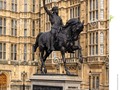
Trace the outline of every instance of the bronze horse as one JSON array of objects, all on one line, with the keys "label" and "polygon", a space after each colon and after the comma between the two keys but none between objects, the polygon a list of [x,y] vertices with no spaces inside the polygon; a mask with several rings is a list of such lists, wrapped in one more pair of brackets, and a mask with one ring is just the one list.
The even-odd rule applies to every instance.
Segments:
[{"label": "bronze horse", "polygon": [[[63,59],[64,66],[66,73],[66,74],[70,74],[70,72],[69,72],[67,67],[66,66],[65,54],[66,52],[70,53],[76,50],[79,50],[79,53],[80,57],[79,57],[81,64],[83,61],[81,50],[81,48],[78,44],[78,46],[74,46],[76,45],[74,44],[76,40],[80,39],[78,38],[80,33],[83,31],[84,25],[84,21],[82,22],[79,21],[79,19],[73,18],[71,19],[70,19],[62,29],[63,30],[59,31],[56,35],[56,38],[54,42],[55,51],[60,51],[62,56],[62,61]],[[45,64],[46,58],[51,54],[52,50],[48,50],[48,48],[49,44],[46,42],[52,38],[50,38],[52,34],[50,32],[49,30],[49,32],[39,33],[36,39],[35,48],[34,52],[35,52],[37,47],[39,47],[40,53],[41,66],[40,70],[42,74],[46,74],[47,72],[47,70]]]}]

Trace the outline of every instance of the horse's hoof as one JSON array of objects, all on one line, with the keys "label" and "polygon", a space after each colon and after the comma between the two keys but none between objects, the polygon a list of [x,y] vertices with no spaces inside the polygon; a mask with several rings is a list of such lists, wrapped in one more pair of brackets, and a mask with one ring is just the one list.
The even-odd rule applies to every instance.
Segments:
[{"label": "horse's hoof", "polygon": [[36,52],[36,48],[34,43],[33,48],[33,52]]},{"label": "horse's hoof", "polygon": [[47,69],[45,67],[44,69],[44,73],[46,74],[47,73]]},{"label": "horse's hoof", "polygon": [[72,74],[68,71],[65,73],[68,75]]},{"label": "horse's hoof", "polygon": [[81,57],[79,57],[79,62],[82,63],[83,63],[83,58]]},{"label": "horse's hoof", "polygon": [[43,70],[42,72],[41,70],[41,74],[44,74]]}]

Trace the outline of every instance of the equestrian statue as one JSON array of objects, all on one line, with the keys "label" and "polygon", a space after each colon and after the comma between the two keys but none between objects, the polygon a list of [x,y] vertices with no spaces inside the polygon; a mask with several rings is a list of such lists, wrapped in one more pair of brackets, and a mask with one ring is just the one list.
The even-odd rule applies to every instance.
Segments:
[{"label": "equestrian statue", "polygon": [[36,52],[36,50],[39,46],[40,55],[41,65],[41,69],[40,67],[41,74],[46,74],[47,72],[47,70],[45,64],[46,58],[50,55],[52,51],[60,51],[62,56],[62,58],[64,65],[65,70],[67,75],[71,74],[70,73],[67,68],[66,65],[65,53],[74,53],[75,50],[78,50],[79,52],[79,59],[82,64],[83,62],[82,54],[81,52],[82,48],[78,45],[75,45],[75,40],[76,42],[79,38],[79,34],[83,31],[84,25],[84,21],[80,22],[78,18],[73,18],[67,21],[66,25],[63,25],[62,19],[61,18],[58,14],[58,7],[56,6],[53,7],[51,12],[48,10],[45,4],[45,0],[43,0],[43,6],[46,12],[49,16],[49,19],[51,23],[51,30],[47,32],[42,33],[41,31],[38,35],[37,35],[35,44],[34,45],[34,52]]}]

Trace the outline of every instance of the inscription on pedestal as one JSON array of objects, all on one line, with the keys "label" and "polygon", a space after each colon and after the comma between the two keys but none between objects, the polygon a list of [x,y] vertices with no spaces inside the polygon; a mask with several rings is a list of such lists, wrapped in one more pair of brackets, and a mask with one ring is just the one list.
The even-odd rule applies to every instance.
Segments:
[{"label": "inscription on pedestal", "polygon": [[69,85],[68,89],[65,90],[79,90],[78,87],[70,86]]},{"label": "inscription on pedestal", "polygon": [[33,85],[33,90],[63,90],[63,87],[59,87],[51,86],[43,86],[37,85]]}]

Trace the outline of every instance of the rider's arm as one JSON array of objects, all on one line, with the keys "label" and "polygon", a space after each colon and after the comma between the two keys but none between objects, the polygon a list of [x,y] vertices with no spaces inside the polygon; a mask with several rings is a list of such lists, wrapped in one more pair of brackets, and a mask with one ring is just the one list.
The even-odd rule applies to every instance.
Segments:
[{"label": "rider's arm", "polygon": [[43,0],[43,6],[45,10],[48,15],[52,15],[52,14],[47,8],[45,4],[45,0]]}]

